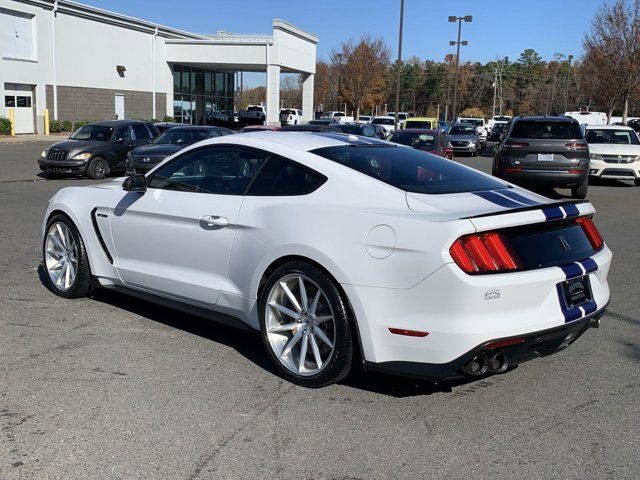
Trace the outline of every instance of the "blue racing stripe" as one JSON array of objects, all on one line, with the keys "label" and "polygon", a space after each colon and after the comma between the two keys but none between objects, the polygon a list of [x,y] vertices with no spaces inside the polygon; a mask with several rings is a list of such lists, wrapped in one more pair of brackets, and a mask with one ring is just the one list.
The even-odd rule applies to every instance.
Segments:
[{"label": "blue racing stripe", "polygon": [[561,283],[556,285],[561,310],[564,317],[566,323],[580,319],[582,317],[582,313],[579,308],[567,309],[566,305],[563,298],[563,293]]},{"label": "blue racing stripe", "polygon": [[564,218],[564,215],[562,211],[559,207],[554,207],[550,208],[546,208],[542,210],[545,216],[547,221],[555,220]]},{"label": "blue racing stripe", "polygon": [[579,262],[585,269],[587,274],[595,271],[598,269],[598,265],[592,258],[588,258]]},{"label": "blue racing stripe", "polygon": [[563,208],[567,214],[567,217],[576,217],[580,214],[579,210],[577,206],[573,204],[567,204],[569,205],[564,205]]},{"label": "blue racing stripe", "polygon": [[495,192],[491,191],[481,191],[477,192],[471,192],[476,195],[488,201],[501,206],[509,208],[518,208],[523,206],[523,205],[500,195]]},{"label": "blue racing stripe", "polygon": [[588,315],[593,313],[597,310],[597,306],[596,301],[592,299],[584,303],[584,304],[580,306],[585,310],[585,314]]},{"label": "blue racing stripe", "polygon": [[528,206],[534,206],[541,205],[541,203],[534,200],[528,198],[510,189],[506,189],[504,190],[500,190],[499,193],[512,199]]},{"label": "blue racing stripe", "polygon": [[559,266],[563,271],[565,273],[566,279],[569,279],[578,277],[583,275],[583,271],[577,263],[570,263],[572,264],[567,264]]}]

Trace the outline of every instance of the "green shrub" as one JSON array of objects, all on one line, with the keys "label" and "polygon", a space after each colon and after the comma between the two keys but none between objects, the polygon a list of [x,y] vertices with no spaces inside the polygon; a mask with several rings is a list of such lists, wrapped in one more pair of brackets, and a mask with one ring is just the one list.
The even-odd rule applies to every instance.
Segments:
[{"label": "green shrub", "polygon": [[3,135],[10,135],[11,131],[11,124],[9,119],[8,118],[0,117],[0,134]]},{"label": "green shrub", "polygon": [[163,118],[163,122],[173,122],[175,121],[173,117],[169,116],[166,116],[166,114]]}]

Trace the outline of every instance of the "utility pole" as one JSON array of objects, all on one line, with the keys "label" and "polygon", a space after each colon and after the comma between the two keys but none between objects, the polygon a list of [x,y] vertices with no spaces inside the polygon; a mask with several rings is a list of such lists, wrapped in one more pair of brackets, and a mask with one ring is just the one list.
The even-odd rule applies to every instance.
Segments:
[{"label": "utility pole", "polygon": [[394,132],[398,127],[398,115],[400,107],[400,88],[401,74],[402,42],[403,23],[404,7],[404,0],[400,0],[400,14],[399,27],[398,50],[398,54],[396,66],[397,66],[396,83],[395,113],[394,128]]},{"label": "utility pole", "polygon": [[495,117],[496,105],[496,100],[497,80],[497,68],[494,68],[494,72],[493,91],[493,100],[492,113],[492,117]]},{"label": "utility pole", "polygon": [[454,91],[452,113],[452,118],[454,122],[457,114],[457,100],[458,80],[458,76],[460,60],[460,45],[464,46],[468,45],[468,41],[461,41],[461,26],[462,22],[472,22],[472,16],[468,15],[463,17],[449,16],[447,20],[451,23],[458,22],[458,30],[457,41],[450,41],[450,46],[457,45],[456,54],[456,59],[454,81]]},{"label": "utility pole", "polygon": [[573,58],[572,54],[568,55],[568,69],[565,86],[564,99],[564,111],[563,113],[567,111],[568,105],[568,92],[571,75],[571,63]]},{"label": "utility pole", "polygon": [[440,104],[437,104],[436,107],[437,107],[437,111],[436,120],[439,121],[440,119]]},{"label": "utility pole", "polygon": [[[339,61],[338,88],[338,108],[340,108],[342,102],[341,91],[341,73],[342,65],[343,53],[338,53],[337,56]],[[345,114],[346,116],[346,111]]]}]

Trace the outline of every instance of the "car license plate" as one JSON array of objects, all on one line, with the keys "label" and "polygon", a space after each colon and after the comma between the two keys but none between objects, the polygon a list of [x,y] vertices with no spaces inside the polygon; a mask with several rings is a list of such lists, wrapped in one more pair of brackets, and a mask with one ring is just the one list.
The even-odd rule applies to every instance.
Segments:
[{"label": "car license plate", "polygon": [[552,153],[538,153],[538,161],[541,162],[553,162],[554,158],[554,154]]},{"label": "car license plate", "polygon": [[568,280],[562,283],[563,294],[565,303],[568,309],[582,305],[592,299],[592,293],[588,276],[583,276]]}]

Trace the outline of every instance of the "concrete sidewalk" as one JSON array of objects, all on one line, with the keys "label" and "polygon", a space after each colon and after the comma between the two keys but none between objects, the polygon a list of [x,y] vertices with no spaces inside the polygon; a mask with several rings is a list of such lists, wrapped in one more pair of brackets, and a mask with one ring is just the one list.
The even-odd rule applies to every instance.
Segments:
[{"label": "concrete sidewalk", "polygon": [[19,144],[23,143],[44,142],[49,142],[53,143],[67,138],[69,134],[63,134],[42,135],[36,134],[24,134],[13,136],[0,136],[0,145],[5,144]]}]

